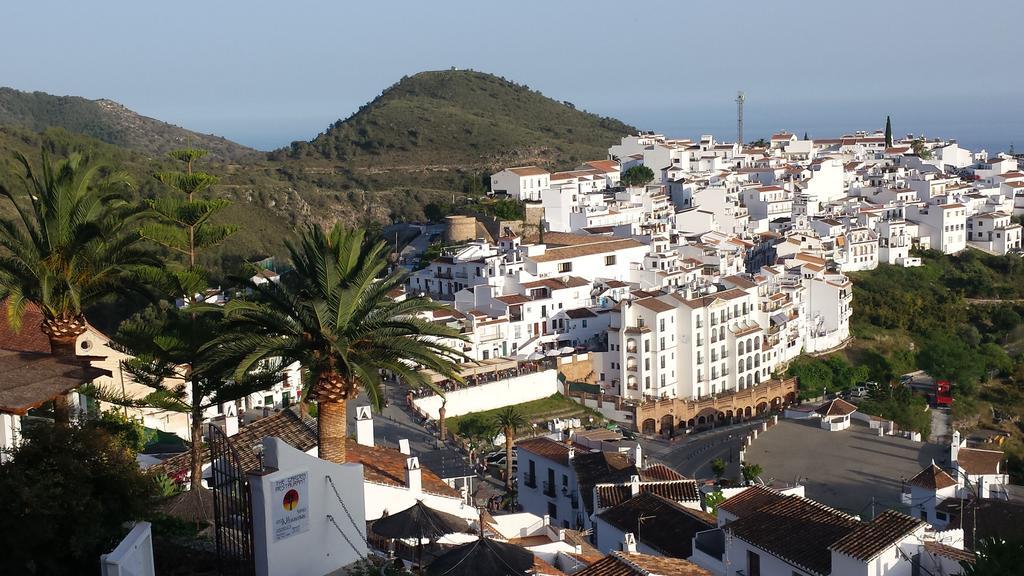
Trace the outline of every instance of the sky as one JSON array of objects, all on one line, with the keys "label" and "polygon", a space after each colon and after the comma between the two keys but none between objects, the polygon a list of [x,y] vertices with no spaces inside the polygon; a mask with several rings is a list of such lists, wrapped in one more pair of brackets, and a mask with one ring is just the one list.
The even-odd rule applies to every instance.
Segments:
[{"label": "sky", "polygon": [[688,1],[425,1],[181,0],[174,2],[9,0],[3,8],[4,32],[0,37],[0,86],[115,100],[140,113],[201,132],[214,133],[263,150],[311,139],[338,119],[346,117],[406,74],[455,67],[494,73],[590,111],[675,137],[694,137],[708,132],[728,141],[736,137],[736,92],[746,92],[745,136],[748,141],[781,129],[823,138],[858,129],[880,129],[891,114],[895,133],[957,138],[967,148],[1005,149],[1013,141],[1024,151],[1024,74],[1018,73],[1024,2],[998,0],[975,4],[951,0],[773,1],[692,2]]}]

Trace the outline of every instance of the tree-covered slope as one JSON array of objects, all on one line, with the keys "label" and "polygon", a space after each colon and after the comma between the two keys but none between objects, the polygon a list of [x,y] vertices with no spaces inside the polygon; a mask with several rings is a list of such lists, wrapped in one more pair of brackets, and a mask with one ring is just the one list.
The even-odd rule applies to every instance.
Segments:
[{"label": "tree-covered slope", "polygon": [[394,184],[415,183],[418,174],[461,171],[485,171],[511,165],[538,164],[554,169],[571,167],[585,160],[606,158],[608,146],[637,129],[616,120],[602,117],[579,110],[574,105],[549,98],[529,88],[492,75],[473,71],[452,70],[425,72],[403,78],[350,117],[337,123],[310,142],[295,142],[289,149],[276,152],[273,156],[300,159],[332,160],[345,165],[357,177]]},{"label": "tree-covered slope", "polygon": [[250,158],[257,153],[253,150],[221,137],[197,133],[177,126],[138,114],[111,100],[91,100],[75,96],[56,96],[41,92],[24,92],[8,88],[0,88],[0,125],[25,127],[37,132],[57,126],[71,132],[84,134],[110,144],[114,144],[152,156],[161,155],[173,149],[189,145],[209,150],[214,159],[226,161],[235,161]]}]

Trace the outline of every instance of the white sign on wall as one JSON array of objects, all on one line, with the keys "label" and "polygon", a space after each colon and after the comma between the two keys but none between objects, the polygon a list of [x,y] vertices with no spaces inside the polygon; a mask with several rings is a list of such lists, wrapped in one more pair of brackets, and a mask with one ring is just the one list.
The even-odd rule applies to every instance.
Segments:
[{"label": "white sign on wall", "polygon": [[272,482],[272,517],[274,538],[275,542],[309,531],[309,513],[308,472],[304,471]]}]

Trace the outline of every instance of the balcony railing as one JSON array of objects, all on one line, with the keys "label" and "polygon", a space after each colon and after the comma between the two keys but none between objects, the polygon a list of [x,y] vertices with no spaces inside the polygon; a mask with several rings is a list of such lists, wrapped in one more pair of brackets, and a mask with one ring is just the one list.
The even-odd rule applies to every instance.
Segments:
[{"label": "balcony railing", "polygon": [[524,484],[528,487],[533,488],[537,488],[536,479],[536,475],[531,473],[526,473],[524,479]]},{"label": "balcony railing", "polygon": [[556,488],[555,484],[545,480],[543,483],[543,494],[549,497],[556,497]]}]

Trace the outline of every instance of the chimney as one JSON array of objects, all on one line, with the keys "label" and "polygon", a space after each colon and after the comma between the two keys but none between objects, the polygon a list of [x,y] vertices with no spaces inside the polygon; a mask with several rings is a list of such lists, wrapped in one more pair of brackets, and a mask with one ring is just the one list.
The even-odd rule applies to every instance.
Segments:
[{"label": "chimney", "polygon": [[421,492],[422,485],[422,481],[420,465],[417,457],[411,457],[406,460],[405,475],[406,473],[406,485],[410,492],[417,493]]},{"label": "chimney", "polygon": [[631,496],[635,496],[639,494],[640,490],[640,477],[637,475],[632,475],[630,478],[630,490]]},{"label": "chimney", "polygon": [[956,470],[958,459],[958,452],[961,445],[961,436],[958,430],[955,430],[952,435],[952,439],[950,447],[950,462],[952,467]]},{"label": "chimney", "polygon": [[633,554],[637,553],[637,549],[636,540],[634,534],[627,532],[624,536],[622,547],[622,551],[629,554]]},{"label": "chimney", "polygon": [[643,467],[642,453],[642,449],[639,443],[640,442],[636,442],[631,455],[633,458],[634,464],[639,468]]},{"label": "chimney", "polygon": [[374,432],[371,408],[368,406],[360,406],[356,408],[356,439],[358,444],[371,447],[374,447]]},{"label": "chimney", "polygon": [[398,443],[399,445],[399,451],[403,454],[407,455],[411,455],[410,445],[410,441],[407,439],[400,439]]}]

